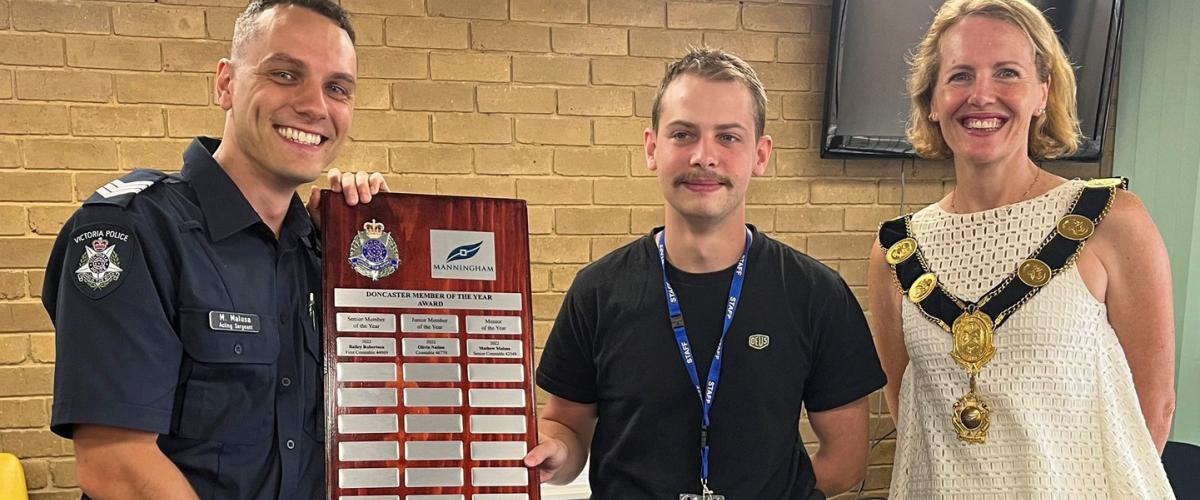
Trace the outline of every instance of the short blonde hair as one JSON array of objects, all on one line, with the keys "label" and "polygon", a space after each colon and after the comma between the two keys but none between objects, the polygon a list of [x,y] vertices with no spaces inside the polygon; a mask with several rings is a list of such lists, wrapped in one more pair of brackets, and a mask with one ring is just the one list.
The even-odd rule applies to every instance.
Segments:
[{"label": "short blonde hair", "polygon": [[695,75],[710,81],[736,81],[742,83],[750,93],[754,106],[754,121],[756,138],[763,135],[765,127],[767,100],[766,92],[756,73],[750,65],[737,56],[719,49],[704,47],[691,47],[686,55],[670,64],[658,87],[652,106],[652,130],[657,131],[661,112],[661,100],[668,86],[676,79],[685,74]]},{"label": "short blonde hair", "polygon": [[1053,29],[1042,13],[1026,0],[948,0],[938,11],[926,35],[910,58],[910,70],[907,85],[911,101],[910,115],[906,132],[918,155],[924,158],[943,159],[954,156],[943,137],[937,123],[930,120],[931,103],[941,64],[940,43],[946,31],[968,16],[983,16],[1008,22],[1023,31],[1029,38],[1034,48],[1037,73],[1040,82],[1050,82],[1045,112],[1035,117],[1029,131],[1028,147],[1031,158],[1051,159],[1069,155],[1078,149],[1081,137],[1076,102],[1076,83],[1072,67]]}]

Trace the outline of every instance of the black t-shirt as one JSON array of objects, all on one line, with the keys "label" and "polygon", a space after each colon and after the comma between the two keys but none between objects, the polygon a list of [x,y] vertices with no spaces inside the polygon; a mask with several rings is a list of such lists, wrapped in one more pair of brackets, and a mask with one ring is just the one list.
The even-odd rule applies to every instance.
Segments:
[{"label": "black t-shirt", "polygon": [[[885,380],[860,307],[840,276],[826,266],[755,231],[741,301],[725,341],[723,369],[711,412],[710,488],[730,499],[808,499],[816,485],[811,463],[800,438],[798,424],[802,406],[818,412],[848,404],[883,386]],[[700,469],[699,437],[701,406],[670,328],[657,249],[652,236],[646,236],[583,268],[570,288],[543,353],[537,375],[538,385],[552,394],[575,402],[596,404],[599,419],[592,443],[591,487],[595,499],[675,499],[681,493],[698,493]],[[678,295],[701,379],[705,379],[719,335],[732,269],[695,275],[669,268],[671,282]]]}]

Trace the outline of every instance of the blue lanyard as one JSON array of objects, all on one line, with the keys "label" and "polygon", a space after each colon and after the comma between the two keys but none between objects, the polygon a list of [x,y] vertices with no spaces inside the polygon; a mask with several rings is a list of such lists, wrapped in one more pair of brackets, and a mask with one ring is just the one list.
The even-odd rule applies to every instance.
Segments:
[{"label": "blue lanyard", "polygon": [[739,302],[745,275],[748,254],[752,241],[752,232],[747,227],[743,254],[737,264],[730,287],[723,323],[722,332],[709,371],[706,388],[702,389],[677,297],[667,277],[666,268],[666,250],[665,229],[659,234],[658,247],[663,274],[663,281],[671,325],[685,365],[702,405],[701,442],[701,484],[708,492],[707,481],[709,474],[709,448],[708,433],[710,425],[710,411],[719,380],[722,366],[723,343],[734,317]]}]

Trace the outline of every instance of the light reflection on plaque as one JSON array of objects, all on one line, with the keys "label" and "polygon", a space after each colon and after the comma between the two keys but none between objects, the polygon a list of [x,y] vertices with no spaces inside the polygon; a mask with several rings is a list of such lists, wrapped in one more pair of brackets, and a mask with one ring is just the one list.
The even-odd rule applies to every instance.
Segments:
[{"label": "light reflection on plaque", "polygon": [[472,434],[520,434],[526,432],[526,418],[522,415],[472,415],[470,418],[470,430]]},{"label": "light reflection on plaque", "polygon": [[404,417],[406,433],[459,433],[463,432],[463,416],[456,414],[437,415],[433,414],[409,414]]},{"label": "light reflection on plaque", "polygon": [[406,407],[456,407],[462,405],[462,394],[460,389],[454,388],[404,388],[404,399]]},{"label": "light reflection on plaque", "polygon": [[403,347],[403,355],[408,356],[459,356],[459,344],[457,339],[449,338],[406,338],[402,339]]},{"label": "light reflection on plaque", "polygon": [[524,382],[525,368],[523,364],[509,363],[502,364],[497,363],[493,364],[468,364],[468,380],[472,382]]},{"label": "light reflection on plaque", "polygon": [[396,414],[344,414],[338,416],[338,432],[344,434],[392,433],[398,431],[398,420]]},{"label": "light reflection on plaque", "polygon": [[410,467],[405,469],[405,486],[410,487],[455,487],[463,485],[464,477],[463,468],[416,468]]},{"label": "light reflection on plaque", "polygon": [[340,388],[338,391],[338,404],[344,407],[393,407],[397,406],[397,393],[396,389],[390,388]]}]

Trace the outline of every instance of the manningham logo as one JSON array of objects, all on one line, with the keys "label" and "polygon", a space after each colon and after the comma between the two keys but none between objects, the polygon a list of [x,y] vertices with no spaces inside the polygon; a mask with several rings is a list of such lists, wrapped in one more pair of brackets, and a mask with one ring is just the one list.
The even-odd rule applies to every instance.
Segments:
[{"label": "manningham logo", "polygon": [[495,281],[495,253],[494,232],[441,230],[430,230],[431,274],[433,278]]}]

